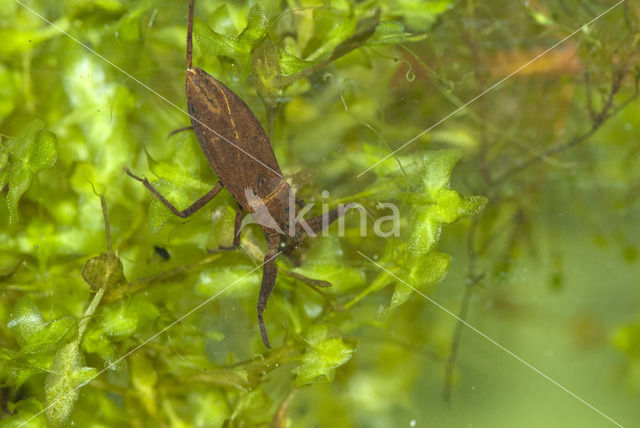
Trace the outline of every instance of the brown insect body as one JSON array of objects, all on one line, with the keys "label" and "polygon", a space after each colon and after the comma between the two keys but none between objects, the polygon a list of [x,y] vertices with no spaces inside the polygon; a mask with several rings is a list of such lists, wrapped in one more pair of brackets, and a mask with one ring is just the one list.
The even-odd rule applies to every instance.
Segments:
[{"label": "brown insect body", "polygon": [[[186,89],[188,108],[195,134],[209,162],[223,184],[230,192],[243,209],[252,213],[254,209],[246,195],[248,189],[266,203],[273,218],[287,218],[285,208],[288,204],[289,186],[283,177],[271,145],[265,132],[260,123],[247,105],[232,91],[200,68],[192,67],[187,70]],[[284,207],[275,201],[288,203]]]},{"label": "brown insect body", "polygon": [[[257,312],[262,339],[266,347],[270,346],[263,319],[263,312],[276,281],[277,271],[275,260],[282,250],[286,253],[291,245],[295,245],[305,232],[302,227],[295,225],[294,230],[290,232],[290,220],[295,214],[295,206],[291,189],[283,177],[270,142],[262,126],[249,107],[230,89],[201,69],[192,65],[192,37],[194,0],[190,0],[187,41],[186,97],[193,130],[210,164],[220,180],[210,191],[189,207],[181,211],[175,207],[151,185],[147,179],[138,177],[126,170],[129,175],[143,184],[176,215],[186,218],[202,207],[226,187],[235,198],[239,207],[236,214],[233,246],[222,249],[233,249],[240,245],[240,230],[243,210],[251,213],[263,229],[266,238],[267,248],[263,266],[263,276],[257,306]],[[347,210],[348,206],[331,210],[325,219],[318,217],[307,220],[308,229],[316,233],[333,222]],[[318,286],[319,281],[306,278],[307,282]],[[305,280],[301,275],[295,274],[295,278]]]},{"label": "brown insect body", "polygon": [[[261,124],[247,105],[233,92],[223,84],[200,68],[189,67],[186,74],[186,91],[188,108],[194,132],[202,149],[220,181],[234,197],[241,208],[251,213],[262,227],[264,231],[268,249],[264,262],[263,276],[257,309],[262,338],[265,345],[270,347],[262,315],[275,284],[277,273],[275,259],[281,246],[281,233],[287,234],[289,229],[288,218],[289,201],[291,189],[284,179],[269,140]],[[277,221],[280,231],[266,227],[267,221],[262,217],[267,213],[257,212],[252,201],[247,200],[247,192],[259,198],[268,210],[268,215]]]}]

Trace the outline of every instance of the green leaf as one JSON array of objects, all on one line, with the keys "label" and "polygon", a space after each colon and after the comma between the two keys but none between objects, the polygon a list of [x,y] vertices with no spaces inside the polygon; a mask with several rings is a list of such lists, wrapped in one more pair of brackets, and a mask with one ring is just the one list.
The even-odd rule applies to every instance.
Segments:
[{"label": "green leaf", "polygon": [[416,0],[391,0],[393,1],[383,3],[387,12],[396,16],[403,17],[408,28],[413,31],[426,31],[430,29],[435,22],[439,15],[445,12],[452,7],[454,2],[451,0],[432,0],[428,1]]},{"label": "green leaf", "polygon": [[424,195],[422,202],[415,198],[414,203],[416,211],[413,228],[409,242],[409,250],[415,255],[425,255],[434,248],[440,237],[443,223],[448,224],[466,216],[474,215],[486,205],[487,199],[481,196],[462,197],[458,192],[449,188],[450,179],[453,168],[462,155],[460,150],[441,150],[429,152],[424,167],[424,174],[422,180],[422,184]]},{"label": "green leaf", "polygon": [[65,345],[57,352],[51,369],[51,373],[47,376],[45,387],[45,392],[46,402],[49,406],[46,411],[47,418],[53,426],[61,426],[68,420],[74,405],[79,395],[78,387],[93,377],[98,372],[95,368],[83,367],[77,341],[74,341]]},{"label": "green leaf", "polygon": [[414,257],[412,261],[412,267],[408,278],[410,283],[417,287],[422,287],[435,284],[443,280],[448,271],[451,263],[451,256],[447,254],[438,252],[432,252],[424,256]]},{"label": "green leaf", "polygon": [[344,12],[329,8],[318,8],[313,11],[313,34],[303,52],[303,58],[310,60],[319,60],[329,56],[336,46],[347,39],[355,30],[357,26],[357,17],[353,14]]},{"label": "green leaf", "polygon": [[316,326],[309,331],[307,336],[307,340],[309,344],[307,351],[300,359],[302,364],[295,369],[296,377],[295,383],[300,386],[308,383],[329,382],[333,380],[335,373],[335,369],[349,361],[356,349],[356,344],[350,341],[347,341],[342,338],[326,338],[327,332],[326,326]]},{"label": "green leaf", "polygon": [[17,387],[19,388],[26,383],[29,379],[46,371],[43,365],[43,368],[31,367],[19,367],[12,371],[12,377]]},{"label": "green leaf", "polygon": [[265,104],[273,108],[276,108],[281,91],[278,81],[281,74],[279,49],[269,37],[263,37],[256,45],[253,52],[253,69],[255,70],[256,86],[259,95]]},{"label": "green leaf", "polygon": [[194,35],[198,44],[205,53],[220,57],[227,57],[236,61],[244,69],[248,68],[251,60],[251,53],[255,46],[257,41],[265,36],[268,26],[268,21],[259,5],[257,3],[248,11],[247,25],[238,37],[228,37],[220,34],[211,29],[207,24],[198,19],[194,19]]},{"label": "green leaf", "polygon": [[405,31],[405,26],[401,23],[397,21],[382,21],[377,25],[375,32],[368,41],[368,44],[373,45],[383,45],[390,44],[388,45],[410,42],[414,42],[422,40],[428,37],[427,33],[421,34],[414,34]]},{"label": "green leaf", "polygon": [[238,37],[238,43],[245,52],[251,51],[254,47],[255,42],[256,42],[264,36],[268,28],[268,20],[260,6],[259,3],[255,3],[250,9],[248,13],[247,26]]},{"label": "green leaf", "polygon": [[34,176],[39,172],[54,165],[57,159],[58,145],[56,136],[52,133],[43,129],[44,125],[41,120],[33,120],[18,137],[10,139],[8,145],[10,154],[13,159],[12,166],[8,179],[9,185],[9,191],[7,195],[7,203],[9,210],[9,219],[12,224],[19,220],[18,210],[18,203],[21,197],[29,187]]},{"label": "green leaf", "polygon": [[210,188],[211,186],[203,182],[201,178],[200,161],[203,157],[202,148],[188,132],[183,132],[171,138],[171,142],[174,146],[173,154],[169,162],[161,161],[157,162],[150,158],[150,167],[152,172],[160,178],[162,178],[185,187],[198,188],[206,187]]},{"label": "green leaf", "polygon": [[35,139],[30,146],[23,161],[26,168],[35,174],[44,169],[52,167],[55,163],[57,159],[58,149],[58,142],[56,136],[51,132],[44,130],[39,130],[36,134]]},{"label": "green leaf", "polygon": [[136,317],[138,321],[138,329],[142,328],[142,327],[155,321],[162,314],[159,308],[145,296],[141,295],[137,295],[132,298],[128,304],[130,313]]},{"label": "green leaf", "polygon": [[21,346],[27,345],[31,337],[44,328],[45,324],[44,320],[38,308],[32,300],[28,297],[23,297],[18,300],[13,310],[8,327]]},{"label": "green leaf", "polygon": [[138,325],[138,318],[135,313],[129,310],[129,305],[125,303],[120,303],[106,306],[104,307],[97,325],[106,335],[117,340],[126,338],[133,334],[136,330]]},{"label": "green leaf", "polygon": [[96,328],[92,328],[90,327],[83,336],[82,343],[82,349],[88,353],[94,353],[99,355],[104,361],[113,361],[116,356],[116,347],[107,337],[103,330]]},{"label": "green leaf", "polygon": [[440,237],[442,228],[441,223],[432,215],[430,206],[422,209],[417,216],[413,230],[409,242],[409,250],[414,254],[425,255],[434,248]]},{"label": "green leaf", "polygon": [[461,150],[440,150],[438,151],[432,151],[428,153],[424,168],[423,185],[426,193],[432,196],[441,189],[448,188],[452,171],[455,165],[462,156]]},{"label": "green leaf", "polygon": [[[447,254],[436,252],[427,253],[429,254],[412,257],[411,268],[407,281],[411,286],[425,293],[426,288],[443,280],[449,269],[451,262],[451,257]],[[414,291],[412,288],[402,283],[398,282],[395,287],[393,295],[388,309],[392,309],[405,303]]]},{"label": "green leaf", "polygon": [[208,54],[222,57],[235,58],[242,52],[236,40],[222,35],[211,29],[206,23],[199,19],[195,18],[194,21],[194,36],[200,48]]},{"label": "green leaf", "polygon": [[7,203],[9,211],[9,219],[10,223],[14,223],[19,220],[18,207],[18,203],[21,197],[28,189],[31,183],[33,174],[20,164],[16,164],[9,174],[9,178],[8,182],[9,186],[9,190],[7,194]]},{"label": "green leaf", "polygon": [[487,199],[481,196],[474,196],[463,198],[454,190],[446,189],[442,189],[432,194],[435,204],[430,206],[426,206],[415,208],[418,210],[409,242],[409,248],[412,253],[425,255],[434,248],[440,238],[443,223],[451,223],[463,217],[474,215],[486,205]]},{"label": "green leaf", "polygon": [[77,324],[75,319],[71,317],[65,317],[46,323],[43,328],[31,335],[26,343],[21,350],[21,354],[27,354],[48,352],[57,349],[58,345],[63,342],[72,338],[76,333]]},{"label": "green leaf", "polygon": [[27,297],[22,297],[17,303],[10,320],[8,326],[21,346],[21,355],[27,355],[37,353],[43,353],[51,351],[57,348],[62,341],[70,339],[76,332],[76,323],[75,319],[68,317],[61,318],[45,323],[39,310],[33,301]]},{"label": "green leaf", "polygon": [[282,75],[287,76],[293,75],[302,71],[318,63],[317,62],[307,61],[303,60],[292,54],[283,49],[279,49],[279,66],[281,70]]},{"label": "green leaf", "polygon": [[486,197],[476,196],[462,198],[457,191],[447,189],[440,189],[434,196],[436,203],[428,213],[435,219],[443,223],[451,223],[464,216],[469,216],[474,214],[484,207],[487,201]]},{"label": "green leaf", "polygon": [[378,25],[380,18],[379,10],[377,10],[373,16],[364,18],[358,22],[355,31],[345,40],[336,46],[331,56],[332,59],[337,59],[362,46],[363,46],[374,33]]}]

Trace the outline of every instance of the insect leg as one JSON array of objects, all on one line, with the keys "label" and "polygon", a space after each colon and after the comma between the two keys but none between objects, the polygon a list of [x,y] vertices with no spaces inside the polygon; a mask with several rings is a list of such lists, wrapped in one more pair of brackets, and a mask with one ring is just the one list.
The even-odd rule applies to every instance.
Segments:
[{"label": "insect leg", "polygon": [[333,286],[330,282],[323,280],[314,279],[300,274],[296,272],[290,271],[282,271],[285,275],[297,280],[313,288],[315,287],[320,288],[327,288]]},{"label": "insect leg", "polygon": [[167,139],[168,138],[178,133],[189,130],[193,130],[193,127],[191,126],[187,126],[189,127],[185,127],[177,129],[171,132],[167,135]]},{"label": "insect leg", "polygon": [[210,191],[184,210],[180,211],[173,205],[162,195],[156,190],[146,178],[141,178],[133,174],[126,168],[125,172],[134,179],[144,184],[145,187],[159,200],[166,206],[176,215],[182,218],[185,218],[191,215],[201,208],[218,194],[223,187],[223,185],[219,180]]},{"label": "insect leg", "polygon": [[263,313],[266,308],[267,302],[272,291],[275,285],[277,274],[277,268],[275,262],[280,241],[279,235],[275,232],[267,232],[265,229],[265,234],[267,241],[268,252],[264,259],[262,283],[261,284],[257,306],[257,311],[259,326],[263,342],[267,348],[271,348],[263,318]]},{"label": "insect leg", "polygon": [[315,233],[321,232],[330,225],[336,220],[341,217],[351,208],[357,204],[350,204],[344,206],[340,206],[326,213],[327,219],[325,220],[323,215],[318,216],[310,219],[306,221],[311,230]]}]

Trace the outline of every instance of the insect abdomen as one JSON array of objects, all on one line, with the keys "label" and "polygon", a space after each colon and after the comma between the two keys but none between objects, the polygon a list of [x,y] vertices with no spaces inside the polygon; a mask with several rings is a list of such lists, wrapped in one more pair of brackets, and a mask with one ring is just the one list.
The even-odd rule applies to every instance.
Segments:
[{"label": "insect abdomen", "polygon": [[245,196],[246,189],[251,189],[259,197],[266,197],[280,186],[283,178],[271,145],[259,121],[242,100],[223,84],[199,68],[194,67],[187,69],[186,88],[189,112],[196,136],[209,162],[222,182],[244,208],[249,209]]}]

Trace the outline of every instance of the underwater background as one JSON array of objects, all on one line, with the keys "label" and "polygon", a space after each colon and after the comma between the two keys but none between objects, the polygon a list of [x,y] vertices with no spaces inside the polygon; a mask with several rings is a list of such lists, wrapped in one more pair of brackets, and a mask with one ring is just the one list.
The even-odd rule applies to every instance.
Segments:
[{"label": "underwater background", "polygon": [[[640,101],[640,2],[633,0],[543,0],[482,2],[475,0],[337,0],[195,1],[194,63],[225,84],[245,102],[264,126],[286,180],[310,207],[308,217],[352,201],[361,205],[321,234],[301,241],[299,248],[278,258],[279,275],[264,316],[273,349],[263,345],[255,314],[266,244],[258,224],[245,225],[237,251],[214,251],[233,242],[236,202],[226,189],[189,219],[176,217],[123,169],[145,177],[181,210],[208,192],[218,180],[191,131],[171,132],[189,126],[185,94],[185,49],[188,2],[163,0],[2,0],[0,11],[0,427],[541,427],[640,427]],[[300,275],[331,283],[327,288],[303,282]]]}]

